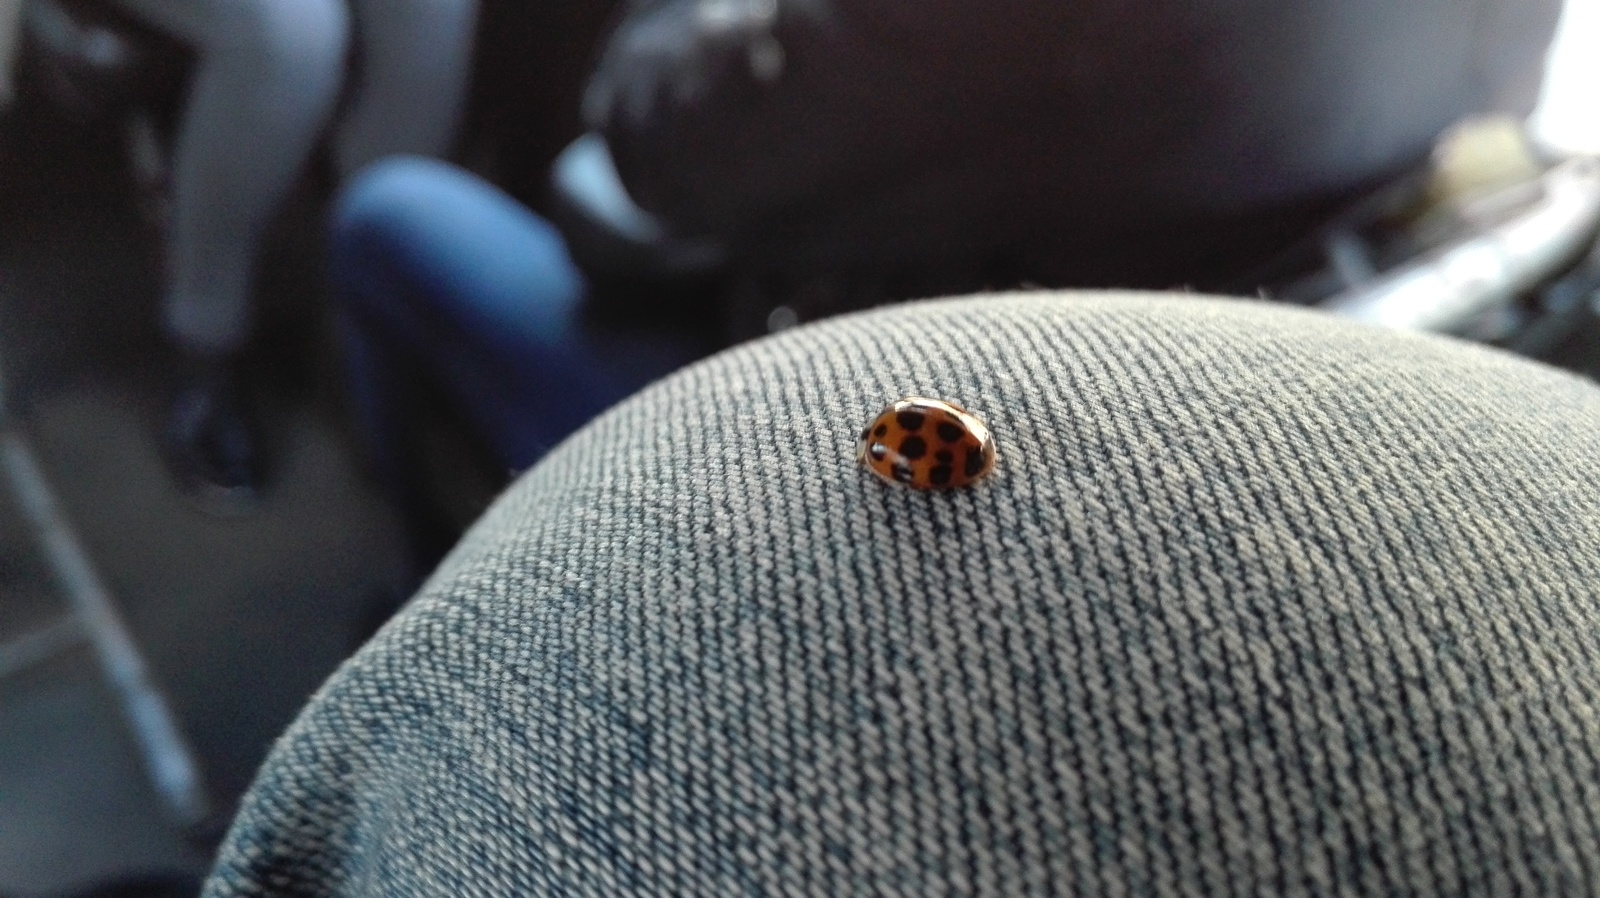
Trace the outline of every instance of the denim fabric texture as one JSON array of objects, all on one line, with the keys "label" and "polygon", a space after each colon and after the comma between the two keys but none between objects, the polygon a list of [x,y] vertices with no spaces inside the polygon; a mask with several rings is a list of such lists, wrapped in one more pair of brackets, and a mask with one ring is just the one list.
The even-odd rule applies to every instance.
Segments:
[{"label": "denim fabric texture", "polygon": [[[441,566],[416,598],[320,690],[266,762],[223,847],[206,895],[1600,895],[1600,390],[1555,370],[1442,338],[1393,334],[1263,303],[1125,294],[1037,294],[924,302],[807,325],[716,356],[657,383],[595,420],[518,481]],[[909,393],[957,401],[988,422],[1000,448],[994,476],[964,492],[918,493],[869,476],[852,457],[859,430],[882,406]]]}]

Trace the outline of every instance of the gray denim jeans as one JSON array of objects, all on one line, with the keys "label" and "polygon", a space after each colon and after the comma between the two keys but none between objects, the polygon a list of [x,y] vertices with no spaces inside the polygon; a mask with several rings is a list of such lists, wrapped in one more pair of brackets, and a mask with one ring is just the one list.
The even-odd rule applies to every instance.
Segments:
[{"label": "gray denim jeans", "polygon": [[[1140,295],[1037,294],[918,303],[804,326],[718,355],[644,390],[565,442],[507,492],[399,615],[333,676],[273,750],[223,846],[206,895],[1595,895],[1600,889],[1600,389],[1568,374],[1444,338],[1393,334],[1261,303]],[[984,419],[999,444],[995,474],[965,491],[919,492],[875,479],[853,457],[858,432],[886,403],[909,394],[954,400]]]}]

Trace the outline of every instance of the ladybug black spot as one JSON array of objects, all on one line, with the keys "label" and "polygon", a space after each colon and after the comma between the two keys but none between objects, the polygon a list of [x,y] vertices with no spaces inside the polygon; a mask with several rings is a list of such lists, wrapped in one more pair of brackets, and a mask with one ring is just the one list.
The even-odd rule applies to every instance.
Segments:
[{"label": "ladybug black spot", "polygon": [[909,436],[900,443],[899,453],[908,460],[913,461],[920,459],[926,454],[927,448],[925,440],[918,436]]},{"label": "ladybug black spot", "polygon": [[879,424],[873,432],[873,435],[880,438],[887,434],[888,428],[886,424]]},{"label": "ladybug black spot", "polygon": [[949,483],[953,474],[952,466],[946,465],[940,465],[933,468],[929,473],[930,481],[936,485],[945,485]]},{"label": "ladybug black spot", "polygon": [[984,458],[981,448],[973,447],[968,450],[965,461],[964,468],[964,473],[968,478],[975,477],[982,469],[984,465]]},{"label": "ladybug black spot", "polygon": [[914,432],[920,429],[925,420],[925,415],[921,412],[907,410],[897,413],[896,418],[896,422],[900,427],[909,432]]},{"label": "ladybug black spot", "polygon": [[948,422],[942,422],[937,425],[937,431],[939,436],[943,441],[952,443],[960,440],[966,435],[966,431],[961,427],[956,424]]}]

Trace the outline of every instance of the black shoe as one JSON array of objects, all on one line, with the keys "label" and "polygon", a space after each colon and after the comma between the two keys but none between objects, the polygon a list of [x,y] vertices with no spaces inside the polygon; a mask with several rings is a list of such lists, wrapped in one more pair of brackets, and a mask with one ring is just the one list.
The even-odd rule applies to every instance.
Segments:
[{"label": "black shoe", "polygon": [[182,490],[209,512],[228,516],[251,513],[260,503],[264,479],[257,432],[247,410],[235,376],[225,364],[214,364],[191,376],[177,396],[169,416],[164,437],[164,458]]}]

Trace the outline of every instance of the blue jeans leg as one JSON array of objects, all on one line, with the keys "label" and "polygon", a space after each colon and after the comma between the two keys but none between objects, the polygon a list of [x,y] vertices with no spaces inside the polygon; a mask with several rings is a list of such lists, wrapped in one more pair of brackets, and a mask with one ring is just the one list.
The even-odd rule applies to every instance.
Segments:
[{"label": "blue jeans leg", "polygon": [[372,421],[383,418],[370,407],[381,403],[394,378],[380,369],[406,363],[421,366],[459,404],[492,451],[510,469],[522,469],[594,415],[643,384],[694,358],[694,348],[668,337],[628,341],[589,332],[580,320],[586,282],[567,254],[559,233],[549,224],[482,180],[444,162],[403,156],[378,163],[359,175],[342,195],[333,214],[332,270],[355,333],[375,345],[365,348],[370,383],[356,390]]}]

